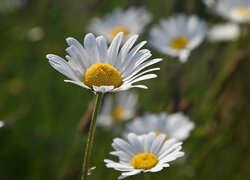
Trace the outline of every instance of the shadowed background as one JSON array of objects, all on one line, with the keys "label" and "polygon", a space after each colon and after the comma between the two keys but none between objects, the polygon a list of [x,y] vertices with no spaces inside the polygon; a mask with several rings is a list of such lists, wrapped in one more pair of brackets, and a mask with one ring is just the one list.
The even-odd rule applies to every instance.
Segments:
[{"label": "shadowed background", "polygon": [[[0,129],[0,179],[16,180],[63,179],[63,180],[80,179],[81,169],[85,147],[87,133],[79,131],[79,122],[87,110],[93,97],[93,93],[74,85],[63,82],[66,78],[51,67],[45,58],[46,54],[52,53],[64,57],[67,45],[64,39],[71,36],[82,42],[84,36],[87,32],[86,28],[92,17],[101,16],[112,11],[115,7],[145,6],[153,16],[153,20],[139,40],[147,39],[149,30],[159,19],[169,17],[175,13],[182,12],[188,14],[195,14],[212,23],[224,20],[208,13],[201,1],[171,0],[140,1],[94,0],[27,0],[25,5],[14,11],[0,13],[0,45],[1,49],[0,64],[0,120],[5,121],[5,126]],[[148,112],[158,113],[164,111],[171,112],[184,111],[196,125],[189,139],[184,142],[183,149],[185,156],[158,173],[151,174],[153,179],[245,179],[250,176],[250,148],[249,137],[250,123],[249,119],[250,113],[250,41],[249,27],[247,27],[246,36],[236,41],[214,44],[205,41],[202,45],[193,51],[186,64],[182,64],[176,59],[157,53],[147,46],[152,52],[154,58],[161,57],[165,60],[160,63],[161,69],[158,73],[158,78],[144,83],[149,86],[149,90],[136,90],[139,94],[139,113]],[[113,136],[100,128],[97,127],[90,165],[97,167],[88,179],[116,179],[120,173],[106,168],[103,159],[108,158],[116,159],[107,154],[112,150],[111,145]],[[126,179],[143,179],[142,174]],[[39,37],[35,36],[38,32]]]}]

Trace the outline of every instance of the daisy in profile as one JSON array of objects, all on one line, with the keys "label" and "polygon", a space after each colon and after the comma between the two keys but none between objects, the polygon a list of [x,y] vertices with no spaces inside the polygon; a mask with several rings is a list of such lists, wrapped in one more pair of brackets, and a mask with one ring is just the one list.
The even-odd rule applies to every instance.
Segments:
[{"label": "daisy in profile", "polygon": [[166,135],[166,140],[169,138],[173,138],[179,141],[182,141],[186,139],[189,135],[191,131],[195,126],[193,122],[189,120],[189,118],[181,113],[179,112],[180,113],[176,113],[168,115],[167,113],[162,113],[158,115],[151,114],[147,114],[142,117],[139,117],[135,119],[130,123],[126,125],[126,131],[125,135],[131,132],[136,133],[134,134],[140,135],[145,134],[150,132],[154,132],[157,134],[155,135],[164,134]]},{"label": "daisy in profile", "polygon": [[104,100],[102,108],[100,112],[97,124],[98,125],[108,130],[113,129],[118,129],[116,128],[112,128],[124,121],[128,120],[134,117],[136,112],[137,107],[138,95],[133,91],[125,91],[114,94],[107,94]]},{"label": "daisy in profile", "polygon": [[223,17],[232,21],[239,23],[250,23],[250,0],[219,0],[216,6],[216,12]]},{"label": "daisy in profile", "polygon": [[235,40],[239,38],[241,34],[240,28],[237,24],[231,23],[227,23],[223,24],[217,24],[211,27],[208,32],[207,37],[210,42],[215,42],[228,41]]},{"label": "daisy in profile", "polygon": [[160,24],[151,29],[149,42],[151,46],[161,53],[174,57],[178,57],[181,62],[186,62],[189,56],[191,51],[201,44],[206,34],[207,28],[207,24],[194,15],[188,16],[181,14],[160,21]]},{"label": "daisy in profile", "polygon": [[52,66],[58,71],[66,76],[71,80],[65,80],[65,82],[73,83],[87,89],[98,93],[115,92],[127,90],[134,87],[147,89],[147,87],[143,85],[134,85],[134,83],[148,79],[151,79],[157,77],[156,75],[148,72],[159,70],[159,68],[147,68],[163,59],[159,59],[147,60],[152,56],[149,50],[140,48],[147,42],[145,40],[133,47],[134,44],[138,36],[134,35],[127,40],[120,49],[120,45],[124,34],[121,32],[115,36],[115,37],[108,48],[105,38],[101,36],[97,37],[90,33],[85,36],[84,41],[84,48],[79,42],[73,38],[67,38],[67,42],[69,46],[66,50],[69,55],[66,56],[66,60],[54,54],[49,54],[46,56]]},{"label": "daisy in profile", "polygon": [[118,177],[118,179],[122,179],[130,176],[138,174],[142,172],[144,173],[149,172],[156,172],[160,171],[165,167],[170,167],[169,162],[174,160],[184,155],[184,153],[180,151],[182,147],[182,142],[176,142],[173,138],[165,142],[165,135],[163,134],[156,137],[155,133],[151,132],[151,133],[144,135],[138,136],[132,133],[128,134],[128,141],[118,138],[113,139],[112,147],[116,150],[109,154],[119,157],[119,162],[115,162],[111,160],[105,159],[106,166],[109,168],[114,168],[115,170],[122,171],[121,176]]},{"label": "daisy in profile", "polygon": [[97,35],[103,35],[110,43],[114,37],[120,32],[124,32],[124,40],[126,40],[135,34],[140,34],[143,32],[144,28],[151,20],[151,16],[147,11],[146,9],[142,7],[139,8],[133,7],[130,8],[126,10],[123,10],[119,8],[115,9],[111,14],[107,14],[104,18],[94,18],[91,22],[88,29],[91,33],[92,32]]}]

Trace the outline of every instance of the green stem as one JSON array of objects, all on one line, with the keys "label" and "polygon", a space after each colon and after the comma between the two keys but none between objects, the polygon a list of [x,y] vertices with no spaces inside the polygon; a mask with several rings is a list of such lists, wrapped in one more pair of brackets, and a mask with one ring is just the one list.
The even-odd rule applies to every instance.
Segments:
[{"label": "green stem", "polygon": [[90,156],[93,142],[96,125],[96,122],[100,107],[101,103],[101,102],[103,95],[102,93],[97,93],[96,96],[95,106],[94,109],[90,126],[88,137],[86,149],[84,159],[82,173],[82,180],[87,180],[89,165]]},{"label": "green stem", "polygon": [[150,180],[151,178],[149,171],[148,173],[144,173],[145,179],[146,180]]}]

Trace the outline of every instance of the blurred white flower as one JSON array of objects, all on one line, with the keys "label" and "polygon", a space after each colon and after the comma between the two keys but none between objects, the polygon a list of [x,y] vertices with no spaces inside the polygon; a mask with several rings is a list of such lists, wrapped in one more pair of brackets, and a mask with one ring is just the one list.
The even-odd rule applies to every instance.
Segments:
[{"label": "blurred white flower", "polygon": [[91,33],[92,32],[97,35],[103,35],[110,43],[114,37],[120,32],[124,32],[124,40],[126,40],[132,36],[132,35],[136,34],[140,35],[145,29],[144,28],[151,20],[151,15],[147,12],[145,8],[141,7],[140,8],[132,7],[126,10],[123,10],[119,8],[115,9],[111,14],[107,14],[104,18],[94,18],[91,22],[88,29]]},{"label": "blurred white flower", "polygon": [[10,13],[24,6],[27,0],[0,0],[0,12],[6,14],[6,13]]},{"label": "blurred white flower", "polygon": [[216,3],[218,1],[216,0],[202,0],[205,5],[209,8],[213,7]]},{"label": "blurred white flower", "polygon": [[123,91],[125,92],[121,92],[114,94],[107,94],[105,97],[102,108],[98,117],[97,125],[109,130],[113,128],[114,130],[117,129],[112,127],[114,127],[122,121],[125,121],[130,119],[134,117],[136,112],[137,108],[138,95],[133,91]]},{"label": "blurred white flower", "polygon": [[43,39],[44,35],[44,31],[41,27],[37,26],[37,27],[32,28],[27,31],[27,36],[28,40],[33,41],[38,41],[42,39]]},{"label": "blurred white flower", "polygon": [[186,62],[191,51],[201,44],[206,34],[207,28],[207,24],[196,16],[195,15],[187,16],[180,14],[160,21],[160,24],[156,26],[151,30],[150,35],[150,39],[149,41],[150,45],[160,52],[174,57],[179,57],[181,62]]},{"label": "blurred white flower", "polygon": [[1,128],[5,125],[4,121],[0,121],[0,128]]},{"label": "blurred white flower", "polygon": [[219,0],[216,6],[216,12],[223,17],[232,21],[239,23],[250,23],[250,0]]},{"label": "blurred white flower", "polygon": [[151,114],[147,114],[142,117],[139,117],[133,120],[131,123],[127,124],[126,129],[125,135],[131,132],[132,132],[138,135],[146,134],[150,132],[154,132],[158,135],[160,134],[164,134],[169,138],[173,138],[179,141],[185,140],[189,135],[191,131],[195,126],[193,122],[189,120],[189,118],[180,112],[176,113],[167,115],[167,113],[162,113],[158,115]]},{"label": "blurred white flower", "polygon": [[84,41],[84,48],[79,42],[73,38],[67,38],[67,42],[69,46],[66,50],[69,55],[66,55],[67,61],[57,55],[51,54],[46,56],[52,66],[58,71],[66,76],[71,80],[65,80],[65,82],[69,82],[75,84],[92,91],[102,93],[124,91],[133,88],[140,88],[147,89],[147,87],[143,85],[134,85],[134,83],[145,80],[154,78],[158,75],[147,73],[161,69],[159,68],[151,68],[146,70],[144,69],[163,60],[161,59],[148,60],[151,56],[150,50],[145,49],[139,50],[147,41],[143,41],[132,48],[132,47],[139,36],[135,35],[128,39],[120,49],[121,42],[124,34],[122,32],[115,36],[108,49],[108,47],[105,38],[101,36],[97,37],[90,33],[85,36]]},{"label": "blurred white flower", "polygon": [[116,150],[109,154],[119,157],[119,162],[117,162],[107,159],[104,160],[108,168],[113,168],[118,171],[122,171],[121,176],[118,177],[118,179],[122,179],[130,176],[138,174],[142,172],[144,173],[149,172],[156,172],[160,171],[165,167],[170,167],[169,162],[174,160],[180,157],[184,156],[184,153],[180,151],[182,147],[182,142],[176,142],[173,138],[165,142],[165,135],[160,135],[156,137],[155,133],[152,132],[146,135],[137,136],[132,133],[128,134],[128,141],[118,138],[113,139],[112,147]]},{"label": "blurred white flower", "polygon": [[240,27],[238,25],[231,23],[227,23],[223,24],[217,24],[210,28],[210,29],[207,36],[209,41],[214,42],[228,41],[238,39],[241,33],[240,31]]}]

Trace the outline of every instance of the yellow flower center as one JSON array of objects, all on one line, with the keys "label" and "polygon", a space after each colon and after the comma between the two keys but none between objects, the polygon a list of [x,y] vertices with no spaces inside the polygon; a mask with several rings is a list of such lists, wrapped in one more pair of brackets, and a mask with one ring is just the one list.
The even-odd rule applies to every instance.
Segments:
[{"label": "yellow flower center", "polygon": [[155,131],[155,136],[157,137],[162,134],[165,134],[166,136],[164,141],[167,141],[169,138],[169,136],[165,133],[161,131],[157,131],[156,133]]},{"label": "yellow flower center", "polygon": [[111,32],[112,36],[115,37],[119,32],[123,32],[124,36],[128,35],[130,32],[130,30],[128,28],[120,26],[113,28]]},{"label": "yellow flower center", "polygon": [[234,10],[236,14],[243,16],[249,20],[250,20],[250,8],[244,7],[236,7]]},{"label": "yellow flower center", "polygon": [[185,48],[189,41],[187,37],[183,36],[180,36],[176,38],[171,41],[170,46],[175,49],[181,49]]},{"label": "yellow flower center", "polygon": [[114,117],[114,120],[121,120],[124,114],[124,108],[123,108],[119,106],[118,106],[116,107],[115,107],[113,112],[112,115],[113,119]]},{"label": "yellow flower center", "polygon": [[140,153],[134,156],[131,163],[132,163],[132,166],[136,169],[143,169],[145,170],[153,168],[158,162],[158,161],[157,157],[153,154],[145,152],[146,153]]},{"label": "yellow flower center", "polygon": [[120,86],[122,82],[122,79],[119,71],[118,71],[112,66],[108,64],[100,63],[98,63],[88,68],[83,77],[83,83],[92,89],[93,85],[98,86],[113,86],[116,88]]}]

